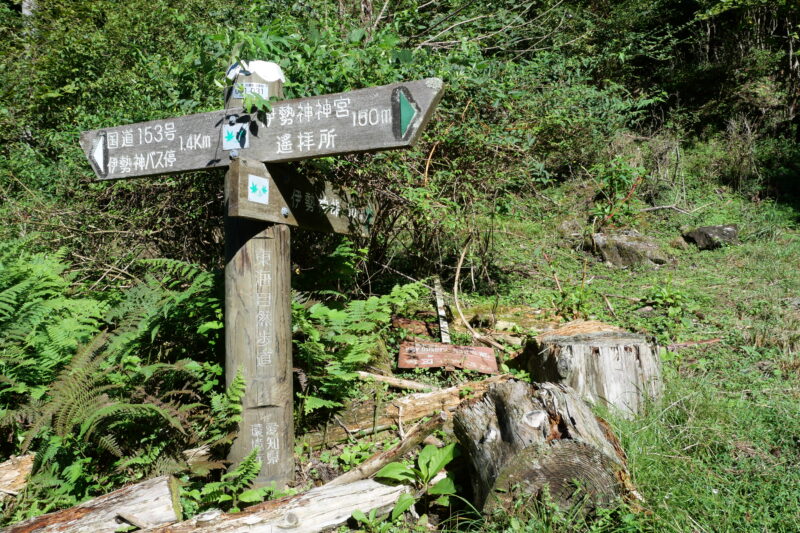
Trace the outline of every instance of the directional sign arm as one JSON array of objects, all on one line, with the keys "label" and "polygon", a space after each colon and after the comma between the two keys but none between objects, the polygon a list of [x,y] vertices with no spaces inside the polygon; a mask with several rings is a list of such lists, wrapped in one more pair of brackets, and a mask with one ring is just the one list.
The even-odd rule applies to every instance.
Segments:
[{"label": "directional sign arm", "polygon": [[225,166],[236,156],[264,162],[285,162],[325,156],[410,147],[416,142],[431,116],[443,93],[443,83],[438,77],[421,80],[313,97],[275,102],[270,113],[249,114],[240,108],[216,111],[84,132],[81,136],[81,145],[99,179],[115,179],[180,172]]}]

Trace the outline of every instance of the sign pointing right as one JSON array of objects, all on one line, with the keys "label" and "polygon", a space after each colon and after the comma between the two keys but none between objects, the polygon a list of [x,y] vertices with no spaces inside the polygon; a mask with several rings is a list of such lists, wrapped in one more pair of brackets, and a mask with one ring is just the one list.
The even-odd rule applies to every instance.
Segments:
[{"label": "sign pointing right", "polygon": [[265,162],[284,162],[332,155],[409,147],[416,141],[440,100],[443,90],[443,81],[437,77],[420,80],[307,98],[274,102],[270,113],[246,113],[241,107],[85,132],[81,135],[81,145],[99,179],[115,179],[180,172],[208,168],[228,166],[233,157]]}]

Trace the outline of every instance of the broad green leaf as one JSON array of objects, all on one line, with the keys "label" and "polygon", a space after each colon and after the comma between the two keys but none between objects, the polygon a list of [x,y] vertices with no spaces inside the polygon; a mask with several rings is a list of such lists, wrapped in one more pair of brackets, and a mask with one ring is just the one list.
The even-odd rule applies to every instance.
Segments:
[{"label": "broad green leaf", "polygon": [[400,496],[395,506],[392,511],[391,516],[391,520],[394,521],[413,505],[415,501],[414,497],[408,493],[404,493],[400,495]]},{"label": "broad green leaf", "polygon": [[450,500],[449,496],[445,495],[444,495],[435,500],[434,503],[438,505],[445,506],[449,506],[450,502]]},{"label": "broad green leaf", "polygon": [[250,489],[243,492],[238,498],[240,502],[249,503],[260,502],[265,498],[266,492],[263,487],[257,489]]},{"label": "broad green leaf", "polygon": [[368,519],[366,515],[361,511],[360,510],[356,510],[352,512],[352,517],[356,520],[361,523],[367,524],[368,523]]},{"label": "broad green leaf", "polygon": [[407,466],[400,463],[394,462],[388,464],[375,474],[375,478],[381,478],[399,481],[414,481],[414,474]]},{"label": "broad green leaf", "polygon": [[432,495],[448,495],[455,494],[456,492],[455,484],[452,478],[448,475],[447,477],[439,481],[429,489],[428,493]]},{"label": "broad green leaf", "polygon": [[417,460],[418,467],[421,475],[422,481],[426,483],[431,478],[430,465],[437,450],[436,446],[428,444],[419,454]]},{"label": "broad green leaf", "polygon": [[429,445],[421,452],[418,460],[420,468],[424,475],[422,480],[425,482],[429,481],[432,477],[442,469],[456,457],[459,453],[455,446],[455,443],[452,443],[438,450],[435,446]]}]

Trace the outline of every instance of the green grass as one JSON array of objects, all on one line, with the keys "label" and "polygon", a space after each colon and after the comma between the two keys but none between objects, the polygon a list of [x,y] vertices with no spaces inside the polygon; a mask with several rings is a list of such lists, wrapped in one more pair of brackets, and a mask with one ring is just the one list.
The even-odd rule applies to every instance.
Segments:
[{"label": "green grass", "polygon": [[[579,314],[652,335],[664,346],[675,342],[714,339],[721,341],[672,352],[662,349],[665,395],[636,420],[623,420],[606,413],[626,450],[635,484],[644,498],[644,513],[632,513],[627,507],[611,510],[593,522],[584,522],[547,506],[523,506],[517,517],[497,517],[476,527],[488,531],[796,531],[800,522],[800,307],[800,236],[797,229],[797,213],[790,206],[769,202],[753,203],[730,192],[693,192],[712,206],[690,216],[670,210],[639,214],[630,225],[656,238],[674,259],[660,268],[615,269],[600,262],[581,249],[581,237],[565,237],[557,231],[564,220],[575,219],[585,234],[591,230],[582,208],[564,209],[577,196],[562,189],[547,194],[559,200],[547,216],[539,219],[519,216],[498,223],[498,262],[506,277],[495,298],[501,306],[550,307],[568,317],[558,306],[564,294],[579,299]],[[689,226],[738,223],[742,243],[712,251],[669,246]],[[487,298],[473,297],[471,302],[486,305]],[[557,290],[555,276],[563,289]]]}]

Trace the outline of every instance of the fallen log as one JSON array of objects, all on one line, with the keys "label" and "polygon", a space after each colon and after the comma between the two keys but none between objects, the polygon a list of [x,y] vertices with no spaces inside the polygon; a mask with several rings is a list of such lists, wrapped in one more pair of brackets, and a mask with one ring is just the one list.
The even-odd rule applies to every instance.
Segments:
[{"label": "fallen log", "polygon": [[641,335],[631,333],[619,328],[595,321],[575,321],[555,330],[542,334],[530,343],[528,369],[534,381],[563,383],[572,387],[586,400],[594,404],[604,404],[620,411],[625,417],[641,413],[645,403],[659,395],[662,388],[657,350]]},{"label": "fallen log", "polygon": [[0,502],[7,496],[15,496],[25,487],[28,478],[32,470],[34,458],[33,454],[16,457],[12,457],[8,460],[0,464]]},{"label": "fallen log", "polygon": [[351,483],[331,486],[327,484],[304,493],[252,506],[239,513],[227,514],[216,512],[204,513],[184,522],[145,530],[149,533],[270,533],[274,531],[289,530],[293,533],[312,533],[339,526],[347,521],[355,510],[360,510],[366,514],[375,508],[378,515],[389,512],[401,494],[408,489],[403,486],[390,486],[381,484],[371,480],[362,480]]},{"label": "fallen log", "polygon": [[414,393],[383,404],[370,401],[349,408],[339,414],[333,423],[329,423],[320,430],[312,432],[298,438],[299,441],[312,448],[333,444],[353,438],[357,438],[387,430],[395,426],[401,427],[406,424],[434,414],[438,411],[453,411],[466,396],[483,394],[491,384],[506,381],[511,377],[507,375],[499,375],[485,380],[465,383],[461,385],[426,393]]},{"label": "fallen log", "polygon": [[128,525],[132,525],[141,528],[152,527],[181,520],[181,513],[179,501],[178,481],[170,476],[163,476],[128,486],[71,508],[35,517],[3,529],[1,533],[112,533]]},{"label": "fallen log", "polygon": [[566,509],[585,500],[591,506],[604,505],[627,493],[629,485],[625,456],[616,438],[607,426],[594,416],[589,407],[572,388],[562,385],[549,383],[532,385],[517,380],[492,386],[485,395],[462,406],[454,416],[454,431],[470,463],[476,507],[488,512],[498,507],[512,511],[515,498],[528,496],[539,497],[546,489],[553,501]]},{"label": "fallen log", "polygon": [[370,477],[387,464],[400,458],[406,453],[426,439],[432,432],[443,425],[450,416],[445,412],[440,412],[438,415],[423,423],[419,424],[407,433],[401,442],[392,448],[374,455],[353,469],[328,482],[326,486],[339,485]]}]

